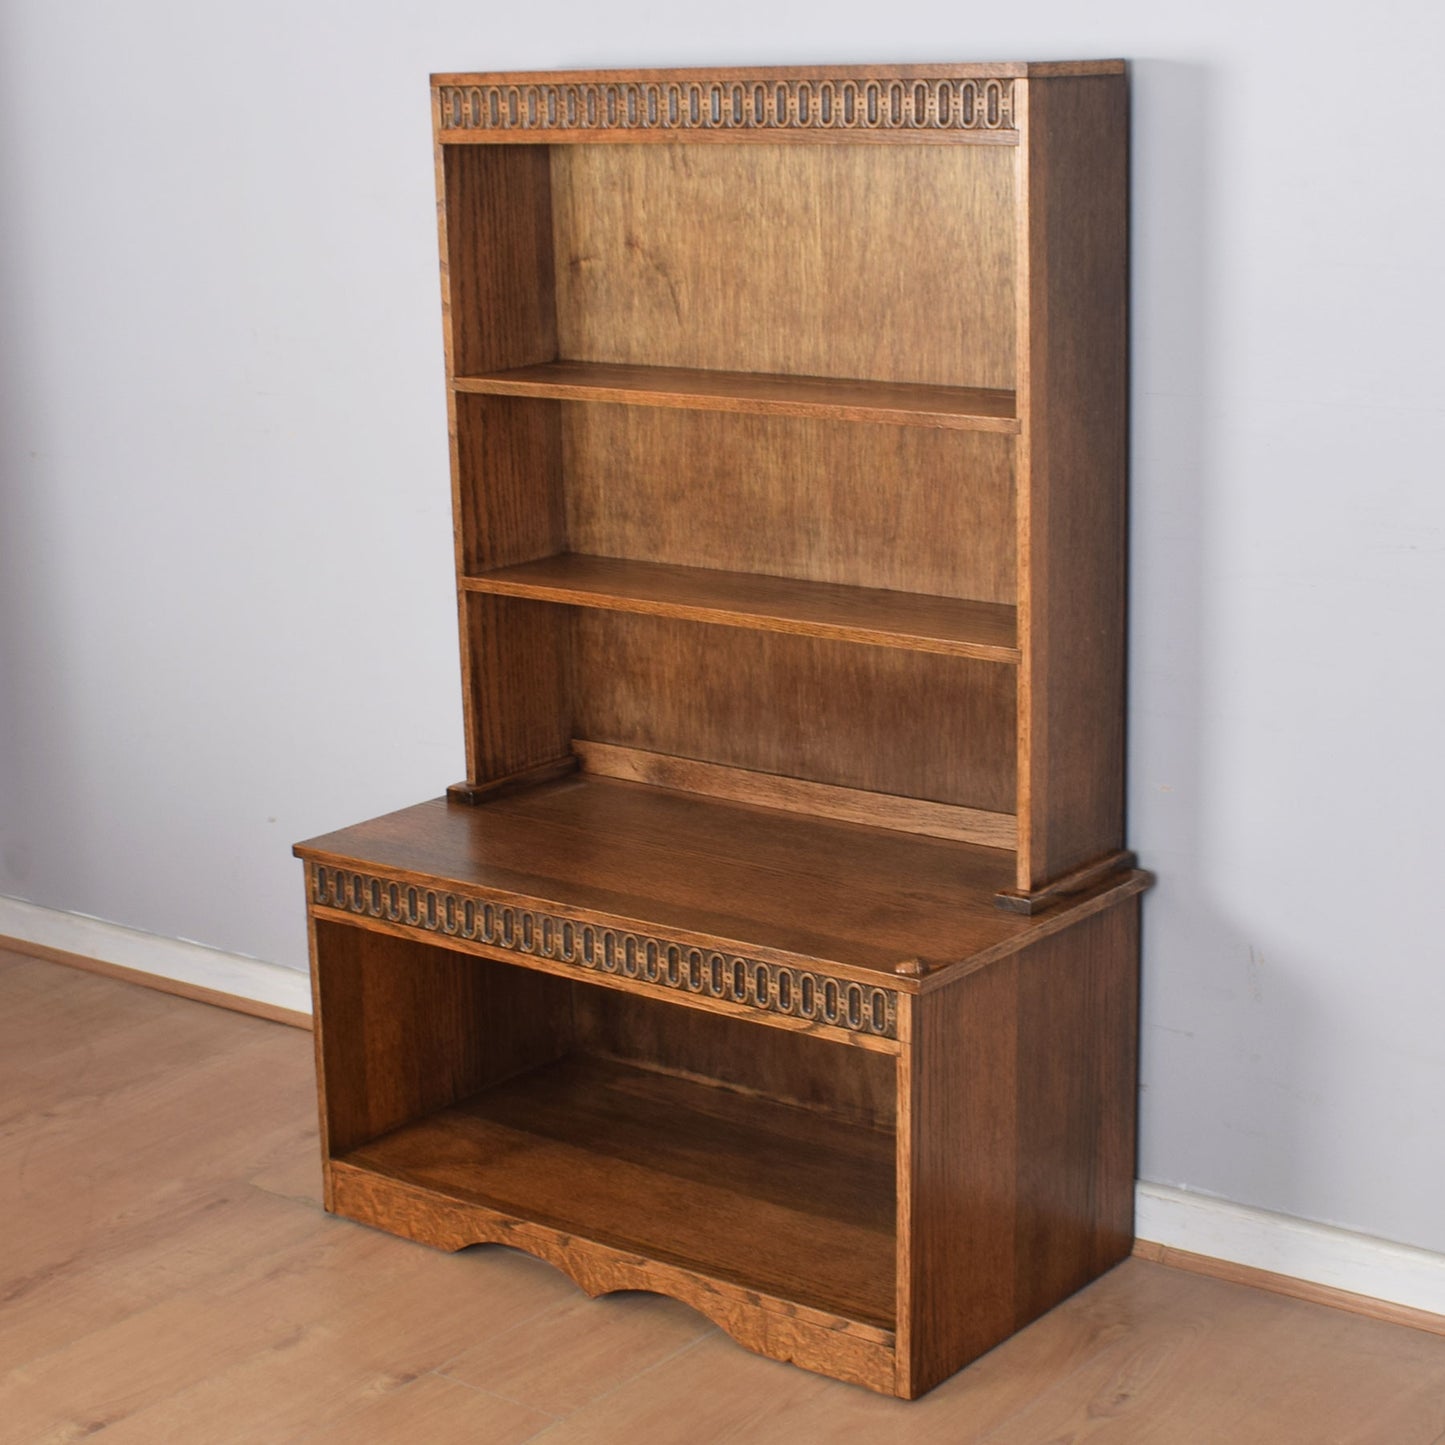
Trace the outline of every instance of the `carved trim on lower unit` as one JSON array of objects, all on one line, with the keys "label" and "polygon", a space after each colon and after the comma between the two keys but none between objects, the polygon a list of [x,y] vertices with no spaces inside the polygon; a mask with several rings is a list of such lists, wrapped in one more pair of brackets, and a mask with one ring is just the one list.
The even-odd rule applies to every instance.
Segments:
[{"label": "carved trim on lower unit", "polygon": [[329,1163],[332,1212],[445,1251],[495,1243],[522,1250],[555,1266],[592,1298],[618,1290],[645,1290],[673,1297],[699,1311],[741,1345],[757,1353],[888,1394],[895,1393],[896,1336],[893,1330],[847,1319],[709,1277],[704,1274],[461,1201],[339,1161]]},{"label": "carved trim on lower unit", "polygon": [[317,906],[525,955],[571,964],[582,970],[630,979],[665,990],[713,999],[873,1038],[898,1039],[898,996],[894,990],[692,944],[448,889],[401,883],[359,871],[309,863],[307,892]]}]

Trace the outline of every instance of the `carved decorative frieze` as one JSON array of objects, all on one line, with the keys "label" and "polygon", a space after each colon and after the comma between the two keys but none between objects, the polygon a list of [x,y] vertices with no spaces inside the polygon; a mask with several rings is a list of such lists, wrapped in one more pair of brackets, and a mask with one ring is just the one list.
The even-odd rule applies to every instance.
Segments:
[{"label": "carved decorative frieze", "polygon": [[667,939],[444,889],[406,885],[360,872],[311,864],[310,893],[316,905],[516,953],[572,964],[581,970],[627,978],[662,989],[699,996],[877,1038],[897,1039],[897,994],[893,990],[837,978],[793,966],[765,962]]},{"label": "carved decorative frieze", "polygon": [[855,133],[882,132],[1014,132],[1014,81],[1001,78],[839,78],[742,81],[688,79],[512,83],[442,84],[439,89],[441,131],[546,132],[557,131],[809,131]]}]

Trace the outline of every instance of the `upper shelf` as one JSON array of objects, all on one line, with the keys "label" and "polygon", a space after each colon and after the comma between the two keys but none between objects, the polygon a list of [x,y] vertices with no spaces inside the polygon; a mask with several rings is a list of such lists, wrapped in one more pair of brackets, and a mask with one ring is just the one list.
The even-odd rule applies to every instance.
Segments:
[{"label": "upper shelf", "polygon": [[961,430],[1017,433],[1021,430],[1013,391],[785,375],[637,366],[563,360],[454,379],[453,386],[462,392],[711,411],[808,417]]},{"label": "upper shelf", "polygon": [[1016,608],[1003,604],[649,562],[564,553],[463,578],[462,587],[468,591],[818,637],[1016,664],[1019,659]]}]

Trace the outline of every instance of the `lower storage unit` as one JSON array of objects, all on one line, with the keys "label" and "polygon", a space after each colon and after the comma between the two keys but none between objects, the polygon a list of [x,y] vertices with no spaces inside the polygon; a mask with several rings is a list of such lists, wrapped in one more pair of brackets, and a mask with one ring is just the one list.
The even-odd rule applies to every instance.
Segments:
[{"label": "lower storage unit", "polygon": [[[1035,919],[999,914],[993,947],[949,967],[871,975],[845,960],[794,959],[735,940],[650,939],[561,897],[486,892],[495,879],[392,873],[384,863],[339,855],[334,838],[301,848],[309,864],[317,1043],[328,1210],[440,1248],[506,1243],[553,1262],[592,1295],[618,1289],[656,1290],[693,1305],[748,1348],[881,1391],[911,1398],[951,1374],[1125,1256],[1132,1240],[1138,891],[1144,875],[1126,875]],[[463,828],[490,810],[444,805]]]}]

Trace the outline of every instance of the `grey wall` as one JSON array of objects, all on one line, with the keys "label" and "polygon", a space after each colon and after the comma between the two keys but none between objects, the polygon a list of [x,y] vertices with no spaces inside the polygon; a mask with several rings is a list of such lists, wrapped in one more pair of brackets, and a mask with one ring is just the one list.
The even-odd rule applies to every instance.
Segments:
[{"label": "grey wall", "polygon": [[1439,1146],[1445,975],[1432,915],[1441,848],[1442,384],[1442,7],[1426,3],[1161,5],[1151,0],[888,7],[837,0],[688,7],[644,3],[256,0],[245,6],[4,0],[0,15],[0,893],[302,967],[305,942],[292,840],[433,794],[462,773],[426,85],[430,69],[1130,56],[1136,116],[1132,839],[1161,882],[1147,907],[1142,1168],[1146,1177],[1445,1251],[1445,1151]]}]

